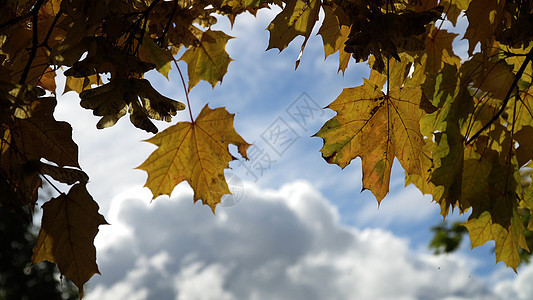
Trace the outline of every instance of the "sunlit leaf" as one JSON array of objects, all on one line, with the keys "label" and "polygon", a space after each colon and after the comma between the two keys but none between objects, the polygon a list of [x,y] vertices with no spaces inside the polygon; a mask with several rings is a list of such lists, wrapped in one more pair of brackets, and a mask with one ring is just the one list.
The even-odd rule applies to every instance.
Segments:
[{"label": "sunlit leaf", "polygon": [[228,162],[235,159],[228,149],[229,144],[237,146],[240,154],[247,159],[246,150],[250,145],[236,133],[233,127],[234,114],[230,114],[223,108],[211,109],[206,105],[199,114],[194,123],[186,122],[180,122],[153,137],[147,141],[158,147],[143,164],[137,167],[149,173],[146,185],[152,192],[155,198],[161,195],[170,195],[176,185],[183,181],[187,181],[194,191],[194,201],[201,199],[203,203],[209,205],[214,212],[217,204],[221,202],[222,196],[230,192],[224,176],[224,169],[229,168]]},{"label": "sunlit leaf", "polygon": [[328,163],[336,164],[343,168],[357,157],[361,157],[363,168],[363,188],[371,190],[379,202],[385,197],[389,190],[390,173],[394,158],[397,158],[408,174],[422,174],[421,155],[425,143],[420,132],[419,123],[422,116],[432,109],[432,105],[423,99],[421,88],[398,87],[386,94],[382,91],[382,87],[369,80],[365,80],[365,84],[359,87],[344,89],[340,96],[327,107],[337,112],[337,116],[327,121],[316,135],[324,139],[324,145],[321,151],[324,158]]},{"label": "sunlit leaf", "polygon": [[225,50],[226,43],[231,37],[220,31],[207,30],[203,33],[199,44],[187,50],[180,59],[186,62],[188,66],[189,86],[189,90],[197,84],[200,80],[204,80],[208,82],[214,87],[217,83],[222,81],[224,75],[226,74],[228,66],[231,61],[231,59]]},{"label": "sunlit leaf", "polygon": [[146,61],[150,62],[155,64],[157,70],[168,79],[168,74],[171,68],[171,63],[173,59],[172,55],[169,51],[158,46],[152,39],[145,35],[140,49],[143,50],[140,52],[141,58],[146,57]]}]

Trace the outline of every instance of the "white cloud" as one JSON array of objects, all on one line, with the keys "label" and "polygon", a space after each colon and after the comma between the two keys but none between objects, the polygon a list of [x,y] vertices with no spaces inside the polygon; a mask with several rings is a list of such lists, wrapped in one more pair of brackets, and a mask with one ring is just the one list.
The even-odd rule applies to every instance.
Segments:
[{"label": "white cloud", "polygon": [[[245,186],[246,197],[233,208],[218,208],[214,217],[208,208],[191,202],[191,192],[182,185],[178,188],[170,199],[159,199],[148,205],[149,196],[138,190],[133,190],[114,199],[108,220],[114,225],[101,227],[102,234],[97,237],[99,265],[103,275],[94,277],[86,287],[87,299],[160,299],[435,299],[497,299],[480,279],[471,275],[471,267],[465,259],[455,255],[437,256],[410,249],[408,241],[397,237],[382,229],[357,229],[340,225],[338,211],[307,182],[298,181],[285,185],[279,190],[261,189],[251,184]],[[121,231],[120,238],[112,239],[115,230]]]},{"label": "white cloud", "polygon": [[519,269],[519,276],[509,279],[501,281],[496,283],[495,291],[505,299],[527,300],[533,298],[533,287],[531,283],[533,280],[533,265],[529,264]]},{"label": "white cloud", "polygon": [[423,196],[419,190],[413,186],[409,186],[404,188],[395,189],[394,193],[390,193],[381,203],[379,209],[376,201],[367,204],[360,210],[359,210],[354,218],[357,224],[369,226],[369,225],[386,227],[392,224],[398,225],[402,224],[417,223],[429,220],[438,216],[440,209],[438,205],[432,202],[430,196]]},{"label": "white cloud", "polygon": [[[198,262],[195,262],[183,268],[179,274],[174,279],[174,284],[178,300],[200,299],[227,300],[237,299],[233,294],[225,290],[223,286],[225,282],[225,278],[229,271],[225,266],[218,264],[212,264],[208,266],[205,266]],[[206,288],[206,284],[208,284],[209,288]]]}]

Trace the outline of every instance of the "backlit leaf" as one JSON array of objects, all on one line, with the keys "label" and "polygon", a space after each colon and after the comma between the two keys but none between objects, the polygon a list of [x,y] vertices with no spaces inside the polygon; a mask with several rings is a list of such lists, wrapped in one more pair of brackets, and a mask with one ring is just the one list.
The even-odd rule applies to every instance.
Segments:
[{"label": "backlit leaf", "polygon": [[512,219],[511,223],[507,228],[493,221],[489,212],[485,211],[482,215],[477,218],[469,220],[463,224],[468,229],[473,248],[484,245],[487,241],[494,240],[495,242],[495,247],[496,261],[503,261],[516,272],[516,269],[520,263],[520,259],[518,247],[528,250],[523,234],[524,228],[520,219],[516,212]]},{"label": "backlit leaf", "polygon": [[453,41],[458,34],[450,33],[445,30],[438,29],[433,25],[429,28],[429,32],[425,40],[425,45],[427,56],[425,70],[430,73],[438,73],[443,67],[445,63],[451,65],[459,66],[461,61],[459,57],[454,54],[452,45]]},{"label": "backlit leaf", "polygon": [[221,202],[222,196],[230,192],[224,176],[224,169],[229,167],[229,161],[235,159],[228,150],[228,146],[232,144],[238,147],[238,151],[245,159],[247,149],[250,145],[236,133],[233,127],[234,114],[230,114],[223,108],[211,109],[206,105],[199,114],[194,123],[182,122],[170,127],[147,141],[158,147],[139,168],[148,172],[148,178],[145,186],[150,188],[155,198],[161,195],[170,195],[176,185],[183,181],[187,181],[194,191],[194,201],[201,199],[203,203],[209,205],[214,212],[217,204]]},{"label": "backlit leaf", "polygon": [[319,11],[321,4],[319,0],[296,0],[292,1],[288,1],[280,14],[277,15],[267,28],[270,33],[269,44],[266,50],[276,48],[280,51],[284,50],[294,38],[295,38],[299,35],[304,37],[304,41],[301,48],[303,50],[315,24],[318,20]]},{"label": "backlit leaf", "polygon": [[208,82],[214,87],[217,83],[222,81],[224,75],[226,74],[228,66],[231,61],[231,59],[225,50],[226,43],[231,37],[220,31],[207,30],[202,35],[201,39],[198,44],[188,49],[180,59],[186,62],[188,67],[189,85],[189,90],[197,84],[200,80],[204,80]]},{"label": "backlit leaf", "polygon": [[455,26],[457,24],[457,20],[461,13],[468,8],[469,0],[441,0],[440,3],[444,8],[444,13],[446,13],[446,16],[449,21]]},{"label": "backlit leaf", "polygon": [[[340,50],[344,48],[344,44],[348,38],[349,31],[349,27],[345,25],[339,20],[339,16],[336,14],[334,9],[328,6],[324,6],[323,9],[325,13],[325,17],[321,27],[318,32],[321,36],[323,41],[325,54],[326,58],[330,55],[335,53]],[[341,11],[338,8],[337,11]]]},{"label": "backlit leaf", "polygon": [[56,98],[48,97],[37,100],[38,104],[33,111],[30,118],[15,121],[13,132],[14,143],[18,149],[23,149],[25,154],[25,159],[37,159],[44,158],[55,163],[59,166],[66,166],[79,167],[78,162],[78,147],[72,139],[72,128],[69,123],[56,121],[52,115],[56,105]]},{"label": "backlit leaf", "polygon": [[472,82],[474,87],[485,93],[489,93],[487,96],[498,99],[503,100],[508,92],[514,79],[513,68],[506,63],[504,59],[498,60],[488,60],[483,57],[483,55],[478,53],[463,64],[460,69],[463,80],[467,80]]},{"label": "backlit leaf", "polygon": [[389,189],[390,173],[394,158],[397,158],[408,174],[422,174],[421,154],[425,144],[421,135],[419,125],[420,120],[432,107],[430,103],[424,102],[421,89],[412,87],[399,87],[392,89],[388,95],[382,92],[382,87],[366,79],[365,84],[359,87],[344,89],[340,96],[327,107],[337,112],[336,116],[328,121],[316,135],[324,139],[324,145],[321,151],[324,158],[327,162],[336,164],[343,168],[357,157],[361,157],[363,168],[363,188],[371,190],[379,202],[385,197]]},{"label": "backlit leaf", "polygon": [[323,6],[325,14],[325,18],[318,32],[322,37],[326,59],[330,55],[339,52],[339,67],[338,71],[345,71],[348,65],[349,60],[351,56],[350,54],[344,51],[344,45],[348,38],[350,31],[350,27],[343,24],[341,18],[347,18],[342,11],[338,8],[335,10],[328,6]]},{"label": "backlit leaf", "polygon": [[155,64],[157,71],[163,75],[168,79],[168,74],[171,68],[171,64],[173,57],[171,53],[167,50],[160,47],[149,37],[145,35],[140,49],[141,49],[140,53],[141,59]]},{"label": "backlit leaf", "polygon": [[501,5],[503,5],[505,1],[495,0],[472,0],[469,5],[466,14],[469,24],[463,37],[468,40],[469,44],[468,54],[472,56],[475,48],[478,43],[481,43],[482,49],[486,50],[487,47],[491,45],[495,39],[495,30],[501,16]]},{"label": "backlit leaf", "polygon": [[79,94],[80,93],[87,89],[93,88],[92,87],[92,85],[96,85],[100,83],[101,83],[101,81],[98,75],[92,75],[87,77],[81,78],[79,78],[71,76],[66,77],[66,81],[65,86],[63,93],[66,93],[70,91],[74,91]]},{"label": "backlit leaf", "polygon": [[42,223],[33,253],[32,260],[33,264],[46,260],[57,264],[60,271],[76,284],[79,289],[80,299],[83,295],[83,285],[95,274],[100,274],[96,262],[96,250],[93,244],[99,226],[107,223],[103,216],[97,212],[99,208],[97,204],[88,193],[84,184],[77,184],[72,187],[67,195],[63,194],[43,204],[43,212]]}]

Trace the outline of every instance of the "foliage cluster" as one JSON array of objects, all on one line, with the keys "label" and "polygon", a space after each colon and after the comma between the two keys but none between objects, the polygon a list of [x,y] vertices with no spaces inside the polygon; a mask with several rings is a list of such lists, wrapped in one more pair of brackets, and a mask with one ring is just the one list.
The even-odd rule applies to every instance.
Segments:
[{"label": "foliage cluster", "polygon": [[[338,113],[315,134],[325,141],[321,153],[327,162],[343,168],[358,156],[362,160],[364,188],[370,190],[380,202],[388,194],[392,163],[396,158],[405,170],[406,184],[413,184],[439,204],[444,217],[454,208],[471,215],[465,224],[474,247],[494,240],[496,258],[516,270],[520,260],[519,249],[529,250],[524,234],[533,229],[533,218],[524,225],[519,216],[533,209],[533,185],[521,181],[522,173],[532,167],[533,149],[532,42],[533,2],[526,0],[178,0],[171,1],[150,0],[9,0],[3,2],[0,18],[0,191],[4,196],[1,205],[20,212],[25,205],[33,209],[42,180],[62,182],[72,187],[43,205],[42,223],[31,262],[51,261],[83,291],[83,284],[98,272],[93,241],[99,226],[107,223],[86,188],[88,177],[78,164],[78,146],[73,142],[71,124],[55,120],[53,114],[56,103],[56,71],[62,69],[67,80],[63,92],[74,91],[80,95],[80,105],[100,117],[96,125],[100,129],[112,126],[126,114],[135,127],[157,134],[149,142],[159,146],[139,168],[148,172],[147,185],[155,197],[170,193],[179,182],[187,181],[194,191],[194,200],[200,200],[214,211],[222,196],[229,193],[223,171],[234,158],[227,149],[233,143],[244,158],[249,145],[233,128],[233,116],[223,108],[211,109],[206,105],[195,120],[190,108],[187,92],[203,79],[214,86],[221,81],[231,60],[224,47],[231,37],[224,32],[210,29],[216,22],[215,14],[235,22],[237,15],[276,5],[283,8],[266,29],[270,32],[269,49],[284,49],[298,36],[305,37],[300,47],[303,52],[314,27],[318,26],[326,57],[338,53],[339,71],[345,72],[351,59],[369,64],[373,70],[362,86],[347,88],[328,107]],[[187,49],[179,59],[187,64],[188,84],[182,78],[187,104],[162,96],[142,75],[154,69],[167,76],[173,64],[181,72],[174,58],[182,48]],[[453,42],[459,35],[442,28],[445,21],[455,26],[463,11],[469,22],[463,37],[469,42],[468,57],[463,59],[454,54]],[[191,122],[180,122],[160,133],[152,120],[168,121],[187,106]],[[323,23],[318,23],[320,11],[324,14]]]}]

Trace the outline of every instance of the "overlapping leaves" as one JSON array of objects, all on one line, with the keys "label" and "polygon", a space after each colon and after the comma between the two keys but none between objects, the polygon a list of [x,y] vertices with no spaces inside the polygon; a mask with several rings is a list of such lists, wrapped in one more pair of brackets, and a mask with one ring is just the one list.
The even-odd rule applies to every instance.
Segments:
[{"label": "overlapping leaves", "polygon": [[[101,1],[33,0],[8,2],[0,13],[0,147],[1,151],[0,172],[2,199],[1,203],[23,214],[25,205],[32,207],[37,203],[38,191],[44,178],[52,184],[56,181],[72,186],[68,192],[43,204],[43,221],[34,255],[34,263],[44,260],[56,261],[61,272],[74,281],[82,293],[84,284],[97,270],[93,241],[98,225],[106,223],[85,187],[89,177],[80,168],[78,161],[78,149],[72,138],[72,129],[68,123],[56,121],[53,115],[56,103],[55,97],[43,97],[56,93],[55,71],[62,68],[67,80],[63,92],[75,91],[79,94],[82,107],[92,110],[94,114],[101,117],[96,127],[103,128],[111,126],[128,113],[133,126],[155,133],[158,129],[152,120],[171,121],[171,117],[185,108],[184,104],[162,95],[143,77],[146,72],[155,69],[168,78],[171,62],[182,47],[188,48],[181,59],[188,64],[190,88],[203,79],[214,85],[222,79],[231,60],[225,50],[229,35],[208,28],[216,22],[215,13],[222,13],[234,21],[237,14],[264,7],[268,1],[127,1],[121,0]],[[214,206],[227,189],[224,178],[220,176],[225,166],[212,167],[219,190],[204,199]]]},{"label": "overlapping leaves", "polygon": [[[233,25],[242,12],[256,13],[258,9],[274,4],[282,8],[267,28],[270,34],[268,48],[286,49],[295,38],[304,37],[297,65],[322,11],[325,17],[318,31],[322,38],[326,57],[338,53],[339,71],[346,71],[351,56],[358,62],[367,61],[374,70],[362,86],[345,89],[328,107],[338,113],[316,134],[326,142],[321,152],[328,162],[344,167],[357,157],[361,157],[363,166],[363,185],[380,201],[387,195],[392,163],[396,158],[406,171],[406,183],[413,183],[424,193],[431,194],[445,217],[452,208],[472,212],[466,224],[474,247],[493,239],[497,258],[516,270],[522,249],[528,249],[523,230],[533,230],[533,222],[524,225],[521,219],[525,212],[533,213],[533,187],[519,177],[531,166],[533,157],[532,52],[531,8],[523,1],[480,0],[362,1],[275,0],[105,1],[30,0],[7,2],[0,12],[0,190],[7,200],[0,203],[22,212],[22,207],[36,205],[38,190],[44,177],[72,186],[69,192],[52,199],[43,205],[43,223],[33,261],[51,260],[83,290],[83,283],[98,271],[92,242],[100,224],[106,224],[85,187],[88,177],[80,168],[70,124],[54,120],[56,81],[56,70],[63,68],[66,81],[63,92],[74,91],[80,94],[81,105],[101,117],[97,128],[110,127],[128,113],[134,126],[153,133],[157,132],[156,120],[170,121],[186,105],[162,95],[143,77],[146,72],[155,69],[167,78],[176,55],[185,48],[180,60],[187,64],[189,85],[186,92],[203,80],[214,86],[223,80],[231,60],[225,48],[231,36],[210,27],[217,22],[214,13],[227,17]],[[178,182],[187,181],[194,190],[194,201],[200,199],[214,210],[221,197],[229,192],[223,172],[233,158],[228,149],[229,144],[237,145],[240,154],[245,158],[248,145],[233,129],[233,116],[222,108],[211,109],[206,106],[195,121],[179,123],[150,139],[159,148],[139,167],[148,172],[147,185],[155,195],[170,194]],[[458,35],[442,27],[442,18],[455,25],[463,11],[469,23],[462,38],[468,40],[468,57],[459,58],[454,51],[454,40]]]},{"label": "overlapping leaves", "polygon": [[[392,37],[398,36],[397,30],[410,22],[395,26],[380,26],[387,23],[384,18],[414,17],[418,13],[434,11],[437,1],[416,1],[402,9],[412,10],[399,13],[400,5],[393,8],[378,1],[374,5],[362,6],[357,2],[350,4],[341,1],[337,7],[350,12],[351,31],[346,50],[353,53],[356,60],[365,61],[370,54],[374,56],[369,62],[373,68],[387,75],[391,91],[383,92],[381,84],[385,81],[374,75],[360,87],[346,89],[328,107],[337,112],[337,116],[327,122],[316,135],[324,139],[324,146],[321,151],[326,161],[344,167],[356,157],[361,157],[363,168],[363,188],[370,189],[380,202],[388,191],[388,182],[393,159],[397,158],[406,171],[406,184],[413,183],[423,192],[431,195],[440,206],[442,215],[446,216],[451,208],[458,208],[462,214],[471,209],[471,215],[466,223],[474,248],[491,240],[496,242],[496,258],[516,270],[520,260],[521,249],[529,250],[524,237],[524,226],[521,220],[521,210],[529,208],[531,194],[523,192],[520,177],[521,167],[532,159],[531,150],[532,116],[530,103],[531,69],[530,63],[532,55],[529,48],[517,49],[517,45],[526,45],[530,37],[527,32],[519,33],[529,16],[529,11],[512,2],[505,5],[500,1],[440,1],[447,18],[455,24],[460,11],[465,9],[470,23],[464,37],[469,40],[471,57],[464,62],[454,54],[452,41],[458,36],[435,25],[426,26],[426,32],[415,38],[425,44],[409,48],[406,43]],[[323,37],[326,55],[332,53],[336,41],[341,38],[340,31],[320,30]],[[421,111],[412,101],[410,109],[401,109],[398,99],[405,105],[413,100],[428,99],[436,109]],[[407,92],[398,94],[398,90],[407,91],[421,87],[423,92],[406,100]],[[328,24],[333,24],[332,9],[324,9]],[[367,27],[380,31],[379,35],[356,30]],[[507,23],[501,21],[514,13],[518,15]],[[433,16],[418,24],[424,25],[437,19]],[[407,69],[395,68],[398,64],[392,57],[404,64]],[[483,52],[475,53],[474,47],[480,43]],[[415,166],[409,158],[417,160]],[[497,30],[507,34],[496,34]]]}]

